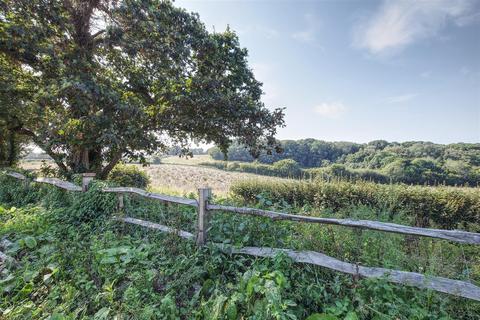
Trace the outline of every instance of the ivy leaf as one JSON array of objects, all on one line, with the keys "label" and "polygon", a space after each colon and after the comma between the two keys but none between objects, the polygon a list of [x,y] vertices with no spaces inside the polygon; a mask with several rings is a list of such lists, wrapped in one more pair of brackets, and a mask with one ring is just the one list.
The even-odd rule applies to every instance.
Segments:
[{"label": "ivy leaf", "polygon": [[358,317],[356,313],[352,311],[348,313],[344,319],[345,320],[358,320]]},{"label": "ivy leaf", "polygon": [[105,307],[103,308],[102,308],[96,312],[93,318],[95,320],[103,320],[107,319],[108,316],[110,312],[110,309],[106,307]]},{"label": "ivy leaf", "polygon": [[305,320],[339,320],[338,318],[332,315],[315,313],[306,318]]},{"label": "ivy leaf", "polygon": [[28,236],[23,239],[25,245],[30,249],[32,249],[36,247],[37,246],[37,242],[34,237],[30,236]]}]

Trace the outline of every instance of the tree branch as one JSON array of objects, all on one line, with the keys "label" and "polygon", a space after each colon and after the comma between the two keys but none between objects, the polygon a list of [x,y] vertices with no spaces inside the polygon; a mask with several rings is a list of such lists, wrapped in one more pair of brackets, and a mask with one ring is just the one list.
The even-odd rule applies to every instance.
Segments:
[{"label": "tree branch", "polygon": [[60,156],[52,151],[51,148],[47,148],[45,144],[42,142],[32,130],[19,126],[11,129],[9,129],[19,134],[24,135],[25,135],[31,138],[33,142],[39,146],[48,155],[53,159],[59,168],[62,173],[62,174],[67,175],[69,171],[67,167],[63,162]]},{"label": "tree branch", "polygon": [[105,179],[118,162],[122,159],[123,154],[123,150],[121,151],[117,151],[114,155],[112,159],[102,170],[99,177],[101,179]]}]

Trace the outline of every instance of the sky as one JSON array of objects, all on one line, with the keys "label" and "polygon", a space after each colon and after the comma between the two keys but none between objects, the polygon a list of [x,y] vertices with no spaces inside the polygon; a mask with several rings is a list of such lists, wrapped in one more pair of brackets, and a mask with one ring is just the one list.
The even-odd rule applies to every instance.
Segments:
[{"label": "sky", "polygon": [[294,139],[313,138],[331,141],[367,142],[373,140],[404,141],[421,140],[439,143],[480,142],[480,0],[354,1],[230,1],[175,0],[176,5],[198,14],[209,30],[219,32],[224,31],[228,25],[238,34],[241,46],[248,48],[250,65],[257,79],[263,82],[264,95],[262,99],[269,108],[286,107],[286,127],[279,130],[277,137],[281,139]]}]

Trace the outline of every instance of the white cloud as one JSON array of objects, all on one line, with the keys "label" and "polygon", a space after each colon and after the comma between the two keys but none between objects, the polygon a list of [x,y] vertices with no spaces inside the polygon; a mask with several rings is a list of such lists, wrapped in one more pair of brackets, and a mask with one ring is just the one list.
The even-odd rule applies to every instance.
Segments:
[{"label": "white cloud", "polygon": [[409,101],[417,97],[418,95],[419,94],[409,93],[407,94],[399,95],[397,96],[393,96],[389,97],[384,100],[387,103],[400,103]]},{"label": "white cloud", "polygon": [[292,38],[298,41],[311,44],[315,42],[316,40],[316,35],[319,24],[318,20],[312,15],[307,13],[304,17],[306,24],[306,28],[300,31],[296,32],[292,34]]},{"label": "white cloud", "polygon": [[365,23],[356,26],[354,32],[354,46],[366,49],[374,54],[381,54],[400,50],[416,41],[437,35],[449,22],[454,22],[458,27],[478,21],[478,13],[471,13],[475,9],[474,0],[430,0],[426,1],[416,0],[399,0],[397,1],[384,1],[375,14]]},{"label": "white cloud", "polygon": [[339,118],[344,115],[347,110],[343,103],[339,102],[332,102],[328,103],[323,103],[314,107],[314,111],[321,116],[327,118],[335,119]]}]

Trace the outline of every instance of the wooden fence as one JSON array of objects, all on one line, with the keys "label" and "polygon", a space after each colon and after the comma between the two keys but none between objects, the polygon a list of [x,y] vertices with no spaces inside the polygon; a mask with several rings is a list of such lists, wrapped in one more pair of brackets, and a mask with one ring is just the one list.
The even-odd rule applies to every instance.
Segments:
[{"label": "wooden fence", "polygon": [[[480,245],[480,233],[475,233],[456,230],[446,230],[422,228],[367,220],[337,219],[303,216],[258,209],[211,204],[211,189],[205,188],[199,189],[198,200],[147,192],[142,189],[134,188],[118,187],[116,188],[104,188],[103,192],[118,194],[119,209],[123,211],[124,207],[124,195],[131,194],[168,203],[174,203],[197,208],[196,234],[155,223],[125,216],[115,216],[115,220],[177,235],[183,238],[196,241],[198,246],[203,246],[207,243],[209,223],[209,216],[217,212],[229,212],[237,214],[257,216],[278,220],[286,220],[300,222],[325,224],[381,231],[386,232],[435,238],[461,243]],[[237,248],[220,244],[215,244],[228,253],[243,254],[261,257],[271,257],[283,252],[296,262],[312,264],[359,277],[372,278],[383,278],[389,282],[413,286],[420,288],[429,289],[475,300],[480,302],[480,287],[469,282],[403,271],[374,267],[368,267],[342,261],[318,252],[310,251],[298,251],[286,249],[259,247],[251,247]],[[87,191],[89,183],[93,180],[94,174],[83,174],[82,187],[69,182],[54,178],[36,178],[31,182],[50,184],[68,191],[78,192]],[[4,174],[23,181],[25,185],[29,183],[28,178],[18,173],[10,172]]]}]

